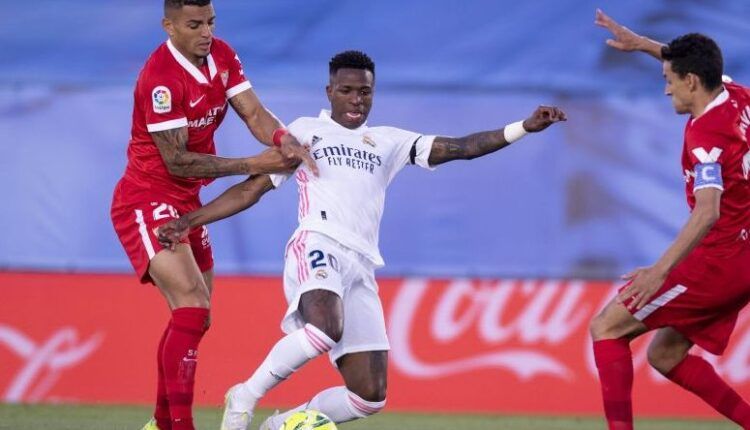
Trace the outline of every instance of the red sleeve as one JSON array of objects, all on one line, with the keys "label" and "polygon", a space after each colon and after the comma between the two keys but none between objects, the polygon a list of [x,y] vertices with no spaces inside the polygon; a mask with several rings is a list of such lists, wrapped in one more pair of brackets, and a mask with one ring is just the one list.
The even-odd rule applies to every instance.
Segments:
[{"label": "red sleeve", "polygon": [[718,133],[709,130],[703,127],[695,126],[686,131],[686,143],[689,160],[693,166],[699,163],[717,163],[722,164],[727,154],[726,148],[728,143],[726,137]]},{"label": "red sleeve", "polygon": [[686,146],[689,165],[684,168],[692,170],[695,178],[693,192],[705,188],[715,188],[723,190],[730,186],[736,180],[732,175],[730,143],[725,136],[711,129],[712,124],[705,123],[700,127],[692,127],[686,135]]},{"label": "red sleeve", "polygon": [[252,87],[251,84],[246,77],[239,57],[235,51],[228,44],[224,43],[226,57],[229,65],[227,81],[225,86],[226,90],[226,98],[229,99],[242,92]]},{"label": "red sleeve", "polygon": [[142,75],[142,79],[139,83],[140,104],[145,114],[145,123],[149,132],[155,132],[188,126],[186,115],[183,108],[184,87],[182,82],[174,76],[167,73],[146,72]]}]

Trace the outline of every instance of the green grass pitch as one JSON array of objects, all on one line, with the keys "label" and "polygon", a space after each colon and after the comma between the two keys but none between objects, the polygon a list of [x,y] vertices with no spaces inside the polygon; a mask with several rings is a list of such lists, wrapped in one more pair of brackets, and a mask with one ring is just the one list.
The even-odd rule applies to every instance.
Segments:
[{"label": "green grass pitch", "polygon": [[[140,430],[150,416],[151,408],[131,406],[44,405],[0,405],[0,430]],[[340,425],[341,430],[538,430],[600,430],[605,428],[604,420],[597,418],[547,418],[493,415],[465,415],[411,414],[390,412],[377,415],[367,419]],[[650,420],[638,420],[635,427],[640,430],[726,430],[739,428],[732,423],[724,421]],[[221,412],[220,408],[197,408],[196,413],[196,427],[200,430],[216,430],[219,426]],[[260,409],[251,427],[254,430],[270,411]]]}]

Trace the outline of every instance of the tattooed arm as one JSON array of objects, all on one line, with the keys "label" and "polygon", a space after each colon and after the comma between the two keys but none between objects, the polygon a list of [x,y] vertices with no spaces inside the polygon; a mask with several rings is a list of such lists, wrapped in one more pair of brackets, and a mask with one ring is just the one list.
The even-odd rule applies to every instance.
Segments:
[{"label": "tattooed arm", "polygon": [[[273,146],[273,137],[274,131],[284,126],[275,115],[264,106],[252,89],[248,89],[232,97],[229,102],[235,111],[245,123],[250,131],[257,140],[268,146]],[[295,137],[287,133],[281,137],[279,149],[285,156],[298,162],[304,162],[313,173],[317,176],[318,172],[317,166],[307,150],[299,143]]]},{"label": "tattooed arm", "polygon": [[244,175],[287,172],[293,169],[298,164],[295,160],[284,157],[277,149],[269,149],[254,157],[238,158],[225,158],[212,155],[193,152],[187,150],[188,134],[187,126],[178,128],[150,133],[157,146],[170,174],[180,177],[212,178],[233,175]]},{"label": "tattooed arm", "polygon": [[[507,146],[511,143],[506,139],[506,128],[496,130],[476,133],[464,137],[454,138],[438,136],[434,140],[428,160],[430,166],[435,166],[453,160],[470,160],[494,152]],[[555,107],[539,106],[530,117],[523,121],[523,128],[525,132],[537,132],[545,129],[555,122],[567,120],[565,113],[561,110]]]},{"label": "tattooed arm", "polygon": [[435,138],[428,160],[430,166],[435,166],[449,161],[461,159],[469,160],[483,155],[491,153],[503,148],[510,144],[505,140],[503,129],[476,133],[464,137],[454,138],[439,136]]}]

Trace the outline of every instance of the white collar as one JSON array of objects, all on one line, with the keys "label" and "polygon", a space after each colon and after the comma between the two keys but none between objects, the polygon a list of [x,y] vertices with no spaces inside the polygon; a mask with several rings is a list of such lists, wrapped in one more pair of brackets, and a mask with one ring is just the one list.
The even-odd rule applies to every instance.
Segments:
[{"label": "white collar", "polygon": [[[208,84],[210,83],[202,72],[192,63],[179,52],[169,39],[168,39],[166,43],[169,50],[177,62],[201,84]],[[208,65],[211,81],[217,75],[217,69],[214,60],[210,52],[206,59]]]},{"label": "white collar", "polygon": [[707,105],[702,114],[692,120],[694,121],[703,116],[710,110],[718,106],[727,101],[729,97],[729,93],[724,86],[722,87],[722,91]]},{"label": "white collar", "polygon": [[362,132],[368,129],[366,121],[356,129],[350,129],[341,125],[331,118],[331,111],[326,109],[322,109],[320,113],[318,118],[326,120],[329,122],[347,130],[354,132]]}]

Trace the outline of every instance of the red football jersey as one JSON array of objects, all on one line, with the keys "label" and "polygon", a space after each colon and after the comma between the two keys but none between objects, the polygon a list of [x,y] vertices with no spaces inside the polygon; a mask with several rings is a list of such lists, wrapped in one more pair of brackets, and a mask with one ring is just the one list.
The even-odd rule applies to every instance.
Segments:
[{"label": "red football jersey", "polygon": [[228,107],[227,100],[252,86],[245,76],[238,56],[227,43],[217,38],[213,38],[210,53],[200,68],[193,65],[168,41],[157,48],[147,61],[139,75],[135,88],[131,137],[128,148],[128,162],[125,174],[126,180],[151,194],[165,194],[176,199],[187,199],[198,194],[201,185],[209,183],[208,179],[175,177],[170,174],[150,133],[188,126],[188,136],[187,149],[192,152],[215,154],[214,135],[215,131],[224,118]]},{"label": "red football jersey", "polygon": [[692,211],[695,205],[695,190],[706,187],[713,187],[723,189],[720,205],[720,218],[698,246],[709,247],[714,255],[732,255],[742,246],[747,244],[750,227],[750,147],[748,143],[748,126],[750,126],[750,89],[733,83],[726,83],[723,91],[707,108],[701,116],[689,119],[685,131],[682,164],[685,173],[687,201]]}]

